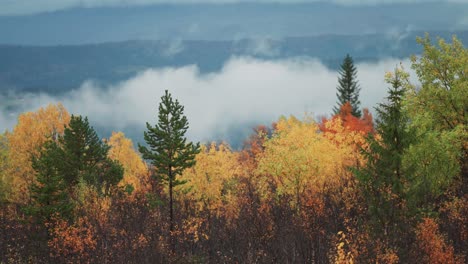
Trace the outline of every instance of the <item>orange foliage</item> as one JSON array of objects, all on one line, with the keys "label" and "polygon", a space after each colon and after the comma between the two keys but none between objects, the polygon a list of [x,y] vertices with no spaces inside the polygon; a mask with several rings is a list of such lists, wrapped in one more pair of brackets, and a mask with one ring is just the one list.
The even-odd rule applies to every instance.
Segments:
[{"label": "orange foliage", "polygon": [[13,130],[13,132],[7,134],[9,149],[9,159],[10,163],[8,172],[8,176],[12,178],[12,199],[17,201],[24,202],[29,198],[28,186],[35,181],[35,174],[32,168],[31,157],[38,154],[43,143],[50,138],[55,139],[58,134],[62,134],[65,127],[70,121],[70,115],[62,104],[53,105],[51,104],[44,108],[40,108],[37,112],[27,112],[20,115],[18,119],[18,123]]},{"label": "orange foliage", "polygon": [[424,218],[422,222],[416,227],[416,237],[417,241],[416,258],[419,259],[420,263],[443,264],[449,264],[464,263],[455,256],[453,246],[447,244],[442,234],[440,233],[438,225],[433,219],[429,218]]},{"label": "orange foliage", "polygon": [[352,115],[352,107],[349,103],[345,103],[347,104],[342,105],[339,113],[330,119],[322,118],[322,122],[320,126],[321,131],[326,132],[335,132],[326,127],[326,123],[332,121],[336,119],[340,119],[342,121],[343,125],[347,130],[359,132],[364,134],[373,133],[374,131],[372,115],[366,107],[363,111],[363,115],[362,118],[358,118]]},{"label": "orange foliage", "polygon": [[385,249],[383,252],[378,254],[377,258],[376,263],[395,264],[399,263],[399,258],[395,250],[391,249]]},{"label": "orange foliage", "polygon": [[458,248],[464,249],[462,251],[466,258],[468,258],[468,195],[465,194],[465,196],[458,198],[456,197],[449,201],[445,202],[440,210],[444,216],[444,223],[443,221],[444,230],[447,230],[450,234],[451,239],[454,240],[454,245],[458,245]]},{"label": "orange foliage", "polygon": [[96,239],[94,233],[96,233],[86,217],[82,217],[73,225],[69,225],[68,222],[58,218],[52,223],[48,224],[51,237],[48,242],[51,256],[52,257],[62,262],[73,263],[92,263],[91,259],[94,255],[93,252],[96,247]]},{"label": "orange foliage", "polygon": [[263,125],[259,125],[253,129],[254,133],[250,135],[248,139],[244,143],[243,150],[239,152],[239,162],[241,165],[241,171],[242,169],[241,175],[250,178],[255,177],[252,173],[257,167],[257,162],[259,158],[264,152],[264,144],[268,136],[268,128]]},{"label": "orange foliage", "polygon": [[[256,191],[265,189],[258,185],[265,184],[263,183],[260,175],[254,173],[257,168],[259,159],[264,153],[265,147],[265,143],[268,139],[269,132],[269,128],[264,125],[259,125],[253,129],[253,133],[249,137],[244,143],[243,149],[238,153],[240,170],[239,178],[240,186],[239,193],[244,193],[244,195],[238,195],[237,200],[237,204],[250,204],[252,203],[251,199]],[[273,122],[272,127],[277,126]]]},{"label": "orange foliage", "polygon": [[360,119],[351,114],[352,107],[348,102],[341,107],[340,113],[334,116],[330,119],[322,118],[322,121],[319,125],[319,127],[325,137],[333,142],[341,148],[348,147],[352,151],[348,153],[348,165],[359,166],[361,165],[363,161],[360,152],[361,148],[367,148],[366,137],[367,133],[374,133],[373,122],[372,116],[367,109],[363,109],[363,117]]},{"label": "orange foliage", "polygon": [[268,129],[267,127],[263,125],[259,125],[253,129],[254,133],[250,135],[248,140],[244,143],[244,148],[245,152],[254,157],[258,156],[262,153],[264,149],[263,145],[267,137],[268,133]]}]

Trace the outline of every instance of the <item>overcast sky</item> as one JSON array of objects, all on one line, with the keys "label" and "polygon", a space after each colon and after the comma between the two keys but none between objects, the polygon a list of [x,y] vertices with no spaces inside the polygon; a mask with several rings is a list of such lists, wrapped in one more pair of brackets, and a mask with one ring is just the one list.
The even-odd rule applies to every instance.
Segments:
[{"label": "overcast sky", "polygon": [[[468,0],[363,0],[333,0],[329,1],[309,0],[280,0],[282,4],[274,4],[275,0],[102,0],[0,0],[0,44],[25,45],[76,45],[90,43],[113,42],[140,39],[185,40],[229,40],[247,38],[270,38],[279,39],[298,36],[384,34],[395,32],[416,31],[456,31],[468,29]],[[228,5],[223,3],[241,3],[234,5]]]},{"label": "overcast sky", "polygon": [[77,7],[102,7],[125,6],[130,6],[156,4],[186,4],[209,3],[215,4],[236,3],[282,3],[286,4],[299,3],[325,2],[346,5],[375,5],[399,3],[399,4],[412,3],[442,2],[457,3],[467,3],[468,0],[0,0],[0,15],[7,15],[30,14],[55,11]]}]

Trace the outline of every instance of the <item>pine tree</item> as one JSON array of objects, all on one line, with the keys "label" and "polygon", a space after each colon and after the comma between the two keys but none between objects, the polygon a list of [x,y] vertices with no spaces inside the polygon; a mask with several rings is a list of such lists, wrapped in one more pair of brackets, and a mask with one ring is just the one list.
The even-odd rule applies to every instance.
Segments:
[{"label": "pine tree", "polygon": [[362,151],[368,163],[364,167],[355,170],[356,177],[359,181],[362,191],[367,202],[369,215],[372,225],[372,233],[378,237],[387,241],[392,245],[401,244],[401,240],[404,239],[407,208],[406,207],[406,186],[409,182],[411,178],[411,173],[410,169],[403,166],[403,156],[408,149],[411,143],[415,140],[414,133],[408,128],[409,120],[402,110],[402,102],[405,91],[403,84],[403,79],[407,74],[397,69],[393,75],[386,80],[393,86],[389,90],[389,94],[387,98],[388,103],[380,104],[376,110],[378,114],[379,118],[376,123],[376,134],[369,134],[368,142],[370,150]]},{"label": "pine tree", "polygon": [[357,70],[354,65],[352,57],[348,54],[347,54],[342,64],[339,72],[340,76],[338,79],[339,84],[337,87],[337,96],[338,100],[337,105],[334,109],[334,114],[338,114],[342,106],[348,102],[352,105],[352,112],[353,116],[357,117],[361,117],[361,111],[359,108],[360,105],[359,96],[360,89],[357,80]]},{"label": "pine tree", "polygon": [[64,131],[63,135],[59,140],[61,145],[63,164],[63,172],[64,178],[70,190],[81,181],[95,187],[99,194],[109,194],[110,188],[118,183],[123,177],[123,168],[119,163],[108,158],[107,154],[110,148],[106,143],[100,140],[95,130],[90,126],[87,118],[72,115],[69,125]]},{"label": "pine tree", "polygon": [[185,183],[177,180],[177,176],[181,174],[185,169],[195,165],[195,155],[200,152],[200,148],[199,143],[195,144],[191,142],[187,143],[185,135],[188,128],[188,122],[186,116],[183,115],[184,107],[179,104],[178,100],[173,101],[170,93],[166,89],[165,95],[161,97],[161,102],[159,106],[158,122],[154,127],[146,122],[147,129],[144,133],[144,138],[150,149],[139,144],[139,150],[142,154],[144,159],[151,160],[151,164],[156,168],[159,177],[169,185],[169,205],[171,241],[172,251],[174,247],[172,236],[174,230],[173,207],[173,188],[178,185]]},{"label": "pine tree", "polygon": [[45,143],[42,151],[39,157],[33,157],[32,162],[33,169],[37,174],[36,182],[31,185],[30,188],[32,203],[26,208],[26,212],[33,216],[37,217],[38,221],[44,223],[49,222],[54,215],[57,215],[64,218],[69,218],[73,209],[73,205],[66,191],[65,183],[60,172],[60,164],[61,158],[59,148],[55,141],[50,140]]}]

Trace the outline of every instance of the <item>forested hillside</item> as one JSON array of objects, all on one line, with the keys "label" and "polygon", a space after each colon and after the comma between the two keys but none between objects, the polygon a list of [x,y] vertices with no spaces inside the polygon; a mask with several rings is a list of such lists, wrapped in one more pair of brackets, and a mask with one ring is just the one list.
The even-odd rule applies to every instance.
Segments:
[{"label": "forested hillside", "polygon": [[[416,36],[424,34],[419,31],[411,31],[403,34],[335,35],[325,35],[310,37],[304,37],[243,39],[235,41],[156,40],[107,43],[79,45],[43,46],[0,45],[0,95],[10,92],[25,92],[61,94],[80,87],[84,82],[89,80],[106,85],[114,84],[127,79],[149,68],[178,67],[195,64],[202,73],[206,73],[219,71],[229,58],[239,56],[249,56],[268,60],[305,57],[315,58],[331,69],[337,69],[345,53],[352,53],[356,62],[374,62],[389,58],[406,58],[413,54],[421,54],[421,48],[415,42]],[[462,42],[468,42],[468,31],[439,31],[430,33],[448,40],[455,33]]]},{"label": "forested hillside", "polygon": [[[235,151],[226,143],[215,142],[204,145],[189,141],[185,135],[191,124],[181,103],[167,91],[154,108],[154,120],[148,120],[143,142],[134,143],[121,132],[114,132],[110,138],[100,138],[86,117],[69,113],[61,103],[20,114],[15,128],[0,135],[0,263],[468,263],[468,51],[459,38],[454,37],[449,41],[431,39],[427,36],[417,40],[423,53],[412,57],[412,67],[420,83],[410,83],[408,70],[399,65],[391,72],[381,72],[388,85],[387,97],[376,109],[376,117],[360,106],[360,87],[355,78],[356,70],[350,55],[341,64],[337,86],[337,104],[329,106],[333,117],[316,120],[312,115],[279,117],[276,123],[256,126],[240,151]],[[22,47],[2,47],[3,51]]]}]

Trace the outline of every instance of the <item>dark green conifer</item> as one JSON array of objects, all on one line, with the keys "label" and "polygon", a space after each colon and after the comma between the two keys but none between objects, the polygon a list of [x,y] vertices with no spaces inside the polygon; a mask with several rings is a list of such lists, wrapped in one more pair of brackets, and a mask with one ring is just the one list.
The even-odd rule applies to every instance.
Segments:
[{"label": "dark green conifer", "polygon": [[37,173],[36,182],[30,186],[31,198],[32,200],[30,205],[26,208],[26,212],[36,217],[38,221],[44,223],[49,222],[54,215],[59,216],[63,218],[67,218],[71,217],[73,205],[66,191],[65,184],[61,174],[61,158],[59,148],[55,141],[50,140],[45,143],[39,157],[33,157],[32,162],[32,166],[36,173]]},{"label": "dark green conifer", "polygon": [[402,110],[402,102],[405,91],[402,78],[404,73],[399,70],[395,70],[395,74],[389,81],[392,86],[389,90],[386,103],[379,104],[377,109],[378,117],[376,124],[376,133],[368,136],[369,149],[362,152],[368,163],[364,167],[354,170],[368,207],[372,233],[379,239],[386,241],[391,246],[400,247],[404,244],[408,226],[407,188],[412,176],[411,169],[403,166],[403,156],[415,139],[414,133],[409,127],[409,119]]},{"label": "dark green conifer", "polygon": [[110,147],[99,138],[95,130],[90,126],[87,118],[72,115],[69,125],[64,131],[64,135],[60,139],[63,163],[63,176],[69,188],[72,188],[82,181],[96,188],[99,194],[109,194],[110,188],[118,183],[123,177],[123,168],[118,162],[110,160],[107,155]]},{"label": "dark green conifer", "polygon": [[357,70],[354,65],[352,57],[348,54],[347,54],[341,66],[339,73],[340,75],[338,79],[339,84],[337,87],[337,96],[338,100],[337,105],[334,109],[334,113],[337,114],[340,112],[341,106],[348,102],[352,105],[352,114],[356,117],[361,117],[362,114],[360,108],[359,110],[360,105],[359,96],[360,88],[357,79]]},{"label": "dark green conifer", "polygon": [[[170,93],[166,89],[165,95],[161,97],[161,101],[159,105],[158,123],[153,126],[146,122],[147,129],[144,133],[144,138],[149,148],[139,145],[139,150],[142,154],[144,159],[150,160],[152,165],[155,167],[159,177],[169,185],[170,231],[172,235],[174,229],[173,210],[173,188],[178,185],[183,184],[183,182],[177,180],[177,175],[180,175],[185,169],[195,165],[195,155],[200,152],[200,148],[199,143],[195,144],[188,142],[185,134],[188,128],[188,122],[186,116],[183,115],[184,107],[179,104],[178,100],[173,101]],[[172,248],[174,246],[171,238]]]}]

